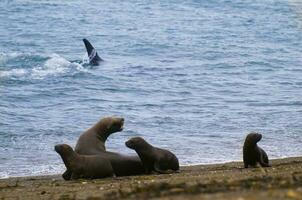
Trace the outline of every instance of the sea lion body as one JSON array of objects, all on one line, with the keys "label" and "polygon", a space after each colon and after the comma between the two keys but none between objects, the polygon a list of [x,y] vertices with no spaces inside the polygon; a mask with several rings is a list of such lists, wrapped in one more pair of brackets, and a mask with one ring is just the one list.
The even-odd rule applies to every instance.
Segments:
[{"label": "sea lion body", "polygon": [[113,152],[105,151],[107,152],[100,152],[98,155],[109,160],[110,160],[112,167],[116,176],[124,176],[139,175],[144,173],[144,170],[143,165],[140,158],[136,155],[133,156],[121,154]]},{"label": "sea lion body", "polygon": [[55,150],[61,157],[66,167],[69,172],[71,177],[69,178],[74,179],[78,179],[82,178],[89,179],[94,179],[101,178],[110,177],[114,176],[113,168],[112,167],[110,161],[102,157],[95,155],[87,155],[89,156],[81,155],[77,154],[69,145],[65,144],[55,145]]},{"label": "sea lion body", "polygon": [[270,167],[269,160],[267,155],[265,151],[257,145],[257,141],[258,142],[262,139],[262,135],[258,133],[252,133],[248,134],[245,140],[243,148],[243,155],[244,167],[246,168],[250,167],[248,166],[255,167],[258,163],[263,167]]},{"label": "sea lion body", "polygon": [[[144,171],[142,163],[138,156],[130,156],[117,153],[113,152],[106,151],[105,143],[108,137],[113,133],[117,132],[122,131],[124,123],[124,118],[107,117],[102,119],[90,128],[83,133],[81,135],[78,140],[74,151],[81,155],[97,155],[101,157],[110,161],[113,169],[116,176],[125,176],[143,174]],[[66,180],[70,180],[71,174],[67,169],[62,176]]]},{"label": "sea lion body", "polygon": [[105,145],[105,143],[108,137],[113,133],[118,132],[123,130],[124,120],[123,118],[107,117],[106,117],[97,122],[97,123],[87,130],[81,134],[77,142],[75,149],[76,152],[83,155],[94,155],[100,153],[98,152],[103,152],[106,150]]},{"label": "sea lion body", "polygon": [[143,138],[139,137],[134,137],[136,138],[132,138],[125,143],[127,147],[135,150],[139,156],[143,164],[146,173],[150,173],[154,171],[160,173],[166,173],[171,170],[175,172],[179,170],[179,163],[177,157],[171,152],[167,150],[155,147],[146,142]]}]

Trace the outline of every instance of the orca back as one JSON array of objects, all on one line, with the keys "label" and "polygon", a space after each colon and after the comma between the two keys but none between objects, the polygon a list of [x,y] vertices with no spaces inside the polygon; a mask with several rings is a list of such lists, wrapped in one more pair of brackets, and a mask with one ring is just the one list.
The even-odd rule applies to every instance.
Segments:
[{"label": "orca back", "polygon": [[96,50],[87,39],[83,39],[83,41],[85,45],[89,59],[89,63],[92,65],[99,65],[100,62],[104,60],[102,59],[98,56],[98,54]]}]

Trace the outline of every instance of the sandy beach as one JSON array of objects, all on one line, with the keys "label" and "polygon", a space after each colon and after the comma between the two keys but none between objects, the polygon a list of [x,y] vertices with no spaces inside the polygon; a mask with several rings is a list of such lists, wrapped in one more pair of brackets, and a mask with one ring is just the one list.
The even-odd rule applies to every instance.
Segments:
[{"label": "sandy beach", "polygon": [[269,168],[254,168],[244,169],[242,162],[232,162],[223,164],[199,165],[182,167],[180,173],[173,174],[151,175],[109,178],[97,180],[88,180],[64,181],[59,175],[32,177],[21,177],[4,179],[0,180],[0,199],[85,199],[89,200],[106,199],[206,199],[231,199],[242,200],[265,199],[267,200],[302,199],[302,157],[278,159],[271,161],[273,167]]}]

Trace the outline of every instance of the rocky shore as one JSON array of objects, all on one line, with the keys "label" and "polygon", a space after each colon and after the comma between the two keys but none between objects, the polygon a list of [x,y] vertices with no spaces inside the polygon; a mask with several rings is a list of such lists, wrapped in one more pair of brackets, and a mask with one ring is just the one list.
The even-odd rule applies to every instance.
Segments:
[{"label": "rocky shore", "polygon": [[0,199],[34,199],[85,199],[89,200],[108,199],[179,199],[229,200],[250,200],[263,199],[267,200],[302,199],[302,157],[297,157],[293,158],[288,158],[272,160],[272,167],[268,168],[254,168],[244,169],[242,162],[234,162],[222,164],[200,165],[181,167],[181,172],[174,174],[150,175],[109,178],[97,180],[87,180],[65,181],[58,175],[34,177],[20,177],[16,178],[0,179]]}]

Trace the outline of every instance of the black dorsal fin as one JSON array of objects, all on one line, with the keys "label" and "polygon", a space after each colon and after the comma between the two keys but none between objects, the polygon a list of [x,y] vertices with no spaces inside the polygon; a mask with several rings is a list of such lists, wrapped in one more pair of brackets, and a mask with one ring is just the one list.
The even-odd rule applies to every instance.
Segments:
[{"label": "black dorsal fin", "polygon": [[87,39],[84,38],[83,41],[85,45],[89,59],[89,63],[92,65],[99,65],[100,62],[103,61],[98,55],[97,51],[96,50]]}]

